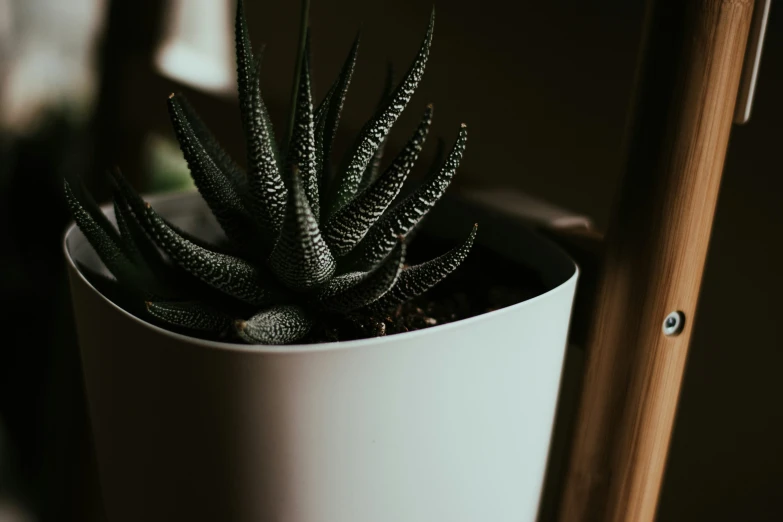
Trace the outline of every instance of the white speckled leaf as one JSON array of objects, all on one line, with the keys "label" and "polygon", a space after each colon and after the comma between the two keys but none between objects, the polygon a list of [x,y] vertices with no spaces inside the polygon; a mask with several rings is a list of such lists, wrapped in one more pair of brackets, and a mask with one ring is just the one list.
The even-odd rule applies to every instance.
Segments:
[{"label": "white speckled leaf", "polygon": [[169,296],[177,293],[170,280],[173,267],[165,261],[151,237],[146,232],[143,226],[132,212],[126,199],[116,186],[113,195],[115,214],[122,241],[127,244],[127,248],[135,253],[129,256],[150,282],[150,289],[157,297]]},{"label": "white speckled leaf", "polygon": [[259,270],[253,265],[241,258],[215,252],[199,246],[179,235],[164,222],[151,207],[147,207],[144,222],[160,247],[177,265],[210,286],[232,297],[253,305],[262,305],[270,302],[271,294],[265,288],[265,283]]},{"label": "white speckled leaf", "polygon": [[227,295],[252,305],[260,305],[267,304],[273,295],[267,289],[260,270],[253,265],[241,258],[217,252],[196,244],[180,234],[153,210],[151,206],[143,201],[118,171],[114,171],[113,175],[119,189],[142,225],[158,246],[175,264],[213,288]]},{"label": "white speckled leaf", "polygon": [[395,285],[380,299],[371,305],[372,309],[379,312],[384,312],[389,309],[422,294],[437,284],[458,268],[467,256],[474,242],[478,225],[474,225],[469,236],[464,243],[443,255],[429,261],[413,266],[405,268],[401,273]]},{"label": "white speckled leaf", "polygon": [[248,156],[248,183],[253,212],[264,230],[264,241],[269,248],[273,244],[282,225],[287,197],[286,190],[281,176],[277,150],[274,139],[274,132],[261,94],[259,78],[260,61],[254,59],[243,8],[243,2],[239,0],[237,6],[237,13],[235,26],[238,82],[241,119],[246,139],[246,145]]},{"label": "white speckled leaf", "polygon": [[233,323],[232,318],[227,314],[212,307],[199,302],[146,302],[147,310],[154,317],[167,323],[184,328],[217,334],[222,334],[230,330]]},{"label": "white speckled leaf", "polygon": [[291,144],[288,154],[287,163],[289,167],[296,165],[298,169],[311,211],[318,222],[320,213],[319,186],[316,172],[317,166],[314,120],[309,67],[309,60],[305,57],[299,81],[298,92],[298,100]]},{"label": "white speckled leaf", "polygon": [[323,103],[324,107],[323,128],[318,131],[322,133],[319,139],[322,148],[321,153],[322,158],[321,162],[322,168],[319,174],[321,181],[322,193],[324,193],[326,186],[332,179],[332,155],[334,142],[339,124],[340,118],[355,67],[361,35],[357,33],[349,53],[344,62],[339,75],[333,84]]},{"label": "white speckled leaf", "polygon": [[331,250],[337,258],[349,253],[365,235],[370,228],[382,215],[397,195],[422,149],[432,121],[432,105],[428,105],[416,130],[404,148],[380,178],[329,220],[324,230],[324,236]]},{"label": "white speckled leaf", "polygon": [[292,343],[307,335],[312,325],[312,320],[303,308],[290,305],[281,305],[263,311],[244,321],[236,321],[235,326],[236,332],[241,339],[250,344],[278,345]]},{"label": "white speckled leaf", "polygon": [[218,166],[221,171],[229,178],[238,191],[243,191],[246,187],[246,176],[244,172],[236,163],[225,151],[189,102],[183,95],[179,95],[178,98],[185,116],[197,137],[209,155]]},{"label": "white speckled leaf", "polygon": [[287,212],[280,236],[269,258],[269,264],[275,274],[286,286],[297,291],[305,291],[322,285],[332,277],[335,271],[335,261],[319,229],[318,224],[309,206],[298,172],[294,168]]},{"label": "white speckled leaf", "polygon": [[364,172],[370,161],[392,126],[407,105],[423,75],[428,56],[434,29],[434,10],[433,10],[427,32],[416,58],[401,83],[396,89],[390,100],[378,114],[366,124],[361,132],[359,140],[354,148],[345,171],[341,172],[334,193],[330,199],[330,214],[336,213],[355,196],[361,181]]},{"label": "white speckled leaf", "polygon": [[333,279],[315,296],[321,307],[330,311],[341,313],[347,313],[366,306],[380,299],[395,283],[403,266],[406,248],[404,242],[400,241],[379,267],[370,272],[357,272],[345,274]]},{"label": "white speckled leaf", "polygon": [[[384,152],[388,139],[388,133],[373,155],[371,160],[364,172],[357,192],[361,193],[379,177],[380,173],[380,167],[383,157]],[[376,111],[380,111],[390,98],[393,92],[394,82],[394,69],[393,65],[390,61],[387,66],[387,74],[382,94],[377,107]]]},{"label": "white speckled leaf", "polygon": [[[327,179],[325,171],[327,162],[325,157],[324,146],[326,130],[326,116],[330,105],[333,101],[335,91],[337,86],[335,82],[314,113],[314,126],[315,130],[314,135],[315,139],[316,159],[316,174],[318,181],[320,197],[326,192]],[[322,199],[319,204],[323,203]]]},{"label": "white speckled leaf", "polygon": [[459,136],[444,165],[438,173],[389,211],[374,225],[351,254],[349,264],[358,270],[368,270],[375,266],[392,250],[399,236],[406,236],[435,204],[445,192],[451,181],[458,167],[465,149],[467,137],[467,129],[464,123],[460,130]]},{"label": "white speckled leaf", "polygon": [[109,271],[119,282],[131,286],[140,284],[140,277],[137,269],[133,262],[127,256],[123,249],[119,235],[113,228],[104,215],[98,210],[97,214],[93,212],[89,212],[77,199],[69,183],[65,180],[64,187],[66,200],[72,216],[78,227],[93,247],[101,260]]},{"label": "white speckled leaf", "polygon": [[252,217],[249,213],[239,192],[240,188],[236,186],[229,175],[225,172],[196,133],[180,96],[172,95],[168,101],[170,117],[183,154],[188,163],[191,175],[201,195],[226,234],[235,244],[244,246],[246,251],[251,255],[258,252],[258,229]]}]

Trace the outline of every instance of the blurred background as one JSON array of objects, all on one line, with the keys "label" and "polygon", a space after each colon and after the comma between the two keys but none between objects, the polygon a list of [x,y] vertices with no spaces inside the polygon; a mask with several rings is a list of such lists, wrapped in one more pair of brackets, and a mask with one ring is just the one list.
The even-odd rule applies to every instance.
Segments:
[{"label": "blurred background", "polygon": [[[229,152],[243,163],[232,41],[234,0],[0,0],[0,293],[3,329],[0,344],[0,521],[104,521],[87,419],[61,243],[68,219],[61,193],[63,176],[81,175],[100,200],[107,195],[102,173],[113,165],[119,165],[138,189],[150,192],[186,188],[190,180],[169,126],[165,103],[170,91],[184,91]],[[470,145],[456,183],[517,189],[592,217],[599,228],[605,227],[621,170],[621,144],[645,9],[642,0],[528,2],[450,0],[438,4],[434,45],[423,84],[392,134],[392,145],[407,135],[426,102],[436,103],[434,133],[450,140],[463,120],[471,127]],[[783,298],[783,274],[778,265],[783,222],[783,169],[778,155],[783,133],[783,12],[773,5],[750,124],[733,129],[694,335],[658,515],[659,521],[779,521],[783,489]],[[383,85],[388,60],[402,72],[416,52],[432,6],[431,0],[312,0],[314,98],[319,101],[337,73],[359,26],[364,27],[359,60],[341,125],[338,147],[357,132],[373,111]],[[293,73],[299,2],[276,0],[245,0],[254,45],[266,44],[261,87],[279,133],[283,127]],[[550,521],[558,495],[550,479],[540,519]],[[555,444],[553,462],[557,463],[564,446]],[[565,376],[577,379],[578,368]]]}]

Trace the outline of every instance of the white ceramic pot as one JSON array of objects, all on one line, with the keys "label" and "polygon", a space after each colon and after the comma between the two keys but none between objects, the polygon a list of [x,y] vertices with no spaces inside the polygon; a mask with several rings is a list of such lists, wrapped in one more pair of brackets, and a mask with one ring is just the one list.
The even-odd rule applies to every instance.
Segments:
[{"label": "white ceramic pot", "polygon": [[[549,290],[533,299],[477,317],[414,332],[351,342],[280,347],[252,346],[203,341],[172,333],[131,316],[98,293],[77,269],[74,260],[99,270],[101,264],[81,233],[73,227],[66,232],[65,245],[88,400],[105,506],[111,522],[233,521],[254,522],[524,522],[535,520],[545,471],[578,268],[557,248],[508,215],[448,199],[437,206],[427,225],[430,230],[460,240],[475,220],[481,223],[477,240],[537,270]],[[184,228],[213,226],[198,195],[187,193],[151,199],[159,212]]]}]

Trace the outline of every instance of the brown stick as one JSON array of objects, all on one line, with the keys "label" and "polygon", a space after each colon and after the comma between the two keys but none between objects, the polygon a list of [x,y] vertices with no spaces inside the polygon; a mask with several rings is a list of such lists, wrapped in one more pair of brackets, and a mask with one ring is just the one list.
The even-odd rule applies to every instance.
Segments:
[{"label": "brown stick", "polygon": [[[587,345],[587,367],[560,515],[560,522],[616,521],[650,522],[654,519],[701,282],[752,14],[753,0],[661,0],[650,4],[647,14],[646,43],[635,100],[634,119],[629,130],[627,169],[609,234],[592,330]],[[679,335],[667,336],[661,331],[665,316],[674,310],[684,313],[685,327]]]}]

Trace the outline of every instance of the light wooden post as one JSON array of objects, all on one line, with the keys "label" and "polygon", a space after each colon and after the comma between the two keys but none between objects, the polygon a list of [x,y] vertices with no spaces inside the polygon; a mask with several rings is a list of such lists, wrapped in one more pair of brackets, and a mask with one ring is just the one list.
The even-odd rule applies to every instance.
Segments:
[{"label": "light wooden post", "polygon": [[[587,366],[569,466],[559,514],[560,522],[650,522],[654,519],[696,308],[753,9],[753,0],[658,0],[648,6],[644,56],[639,74],[628,141],[626,172],[606,241],[606,253],[587,350]],[[661,326],[672,311],[679,311],[685,316],[684,328],[678,335],[666,336]]]}]

